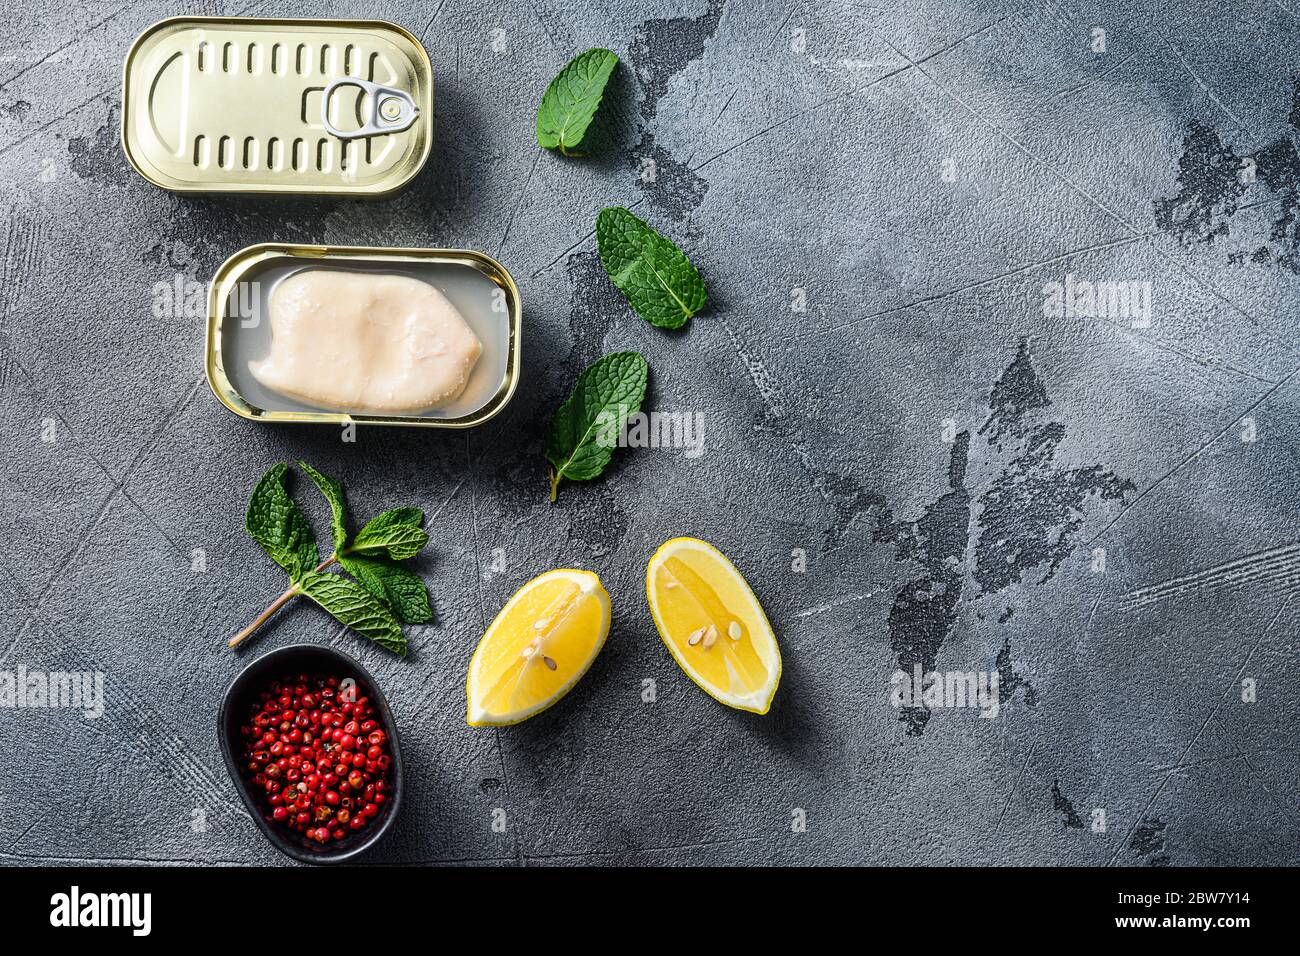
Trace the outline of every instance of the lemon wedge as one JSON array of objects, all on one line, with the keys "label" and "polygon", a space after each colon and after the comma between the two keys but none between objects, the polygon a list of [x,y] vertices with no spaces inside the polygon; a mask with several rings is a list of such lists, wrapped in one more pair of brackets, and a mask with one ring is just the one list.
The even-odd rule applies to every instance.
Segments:
[{"label": "lemon wedge", "polygon": [[472,726],[503,726],[516,724],[550,707],[568,692],[587,671],[606,640],[610,625],[610,598],[596,574],[585,570],[557,569],[533,578],[513,595],[485,632],[470,662],[467,679],[467,722]]},{"label": "lemon wedge", "polygon": [[727,706],[760,714],[767,713],[781,677],[782,663],[778,644],[768,620],[747,582],[727,557],[714,546],[696,538],[678,537],[665,542],[649,561],[646,574],[647,599],[660,636],[687,676],[709,695]]}]

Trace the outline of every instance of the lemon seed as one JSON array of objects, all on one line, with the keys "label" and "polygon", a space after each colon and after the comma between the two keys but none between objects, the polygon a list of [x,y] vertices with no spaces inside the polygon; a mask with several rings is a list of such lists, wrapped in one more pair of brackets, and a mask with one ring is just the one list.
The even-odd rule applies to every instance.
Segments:
[{"label": "lemon seed", "polygon": [[705,628],[700,628],[690,633],[688,637],[688,644],[692,646],[697,645],[701,640],[705,632]]},{"label": "lemon seed", "polygon": [[715,626],[710,624],[703,637],[703,646],[707,648],[711,647],[718,639],[719,634]]},{"label": "lemon seed", "polygon": [[550,670],[554,671],[557,669],[557,665],[555,661],[548,656],[543,656],[543,662]]},{"label": "lemon seed", "polygon": [[738,622],[732,621],[728,627],[728,635],[733,640],[739,640],[742,635],[742,630]]}]

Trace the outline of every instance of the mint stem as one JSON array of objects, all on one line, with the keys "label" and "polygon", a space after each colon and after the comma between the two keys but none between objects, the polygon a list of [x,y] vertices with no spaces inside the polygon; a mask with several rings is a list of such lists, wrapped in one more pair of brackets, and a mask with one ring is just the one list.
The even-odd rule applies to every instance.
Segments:
[{"label": "mint stem", "polygon": [[[235,648],[259,629],[282,607],[301,592],[299,585],[294,584],[273,602],[249,625],[228,641],[229,648]],[[338,555],[334,553],[315,568],[315,572],[320,572],[328,568],[337,561]]]}]

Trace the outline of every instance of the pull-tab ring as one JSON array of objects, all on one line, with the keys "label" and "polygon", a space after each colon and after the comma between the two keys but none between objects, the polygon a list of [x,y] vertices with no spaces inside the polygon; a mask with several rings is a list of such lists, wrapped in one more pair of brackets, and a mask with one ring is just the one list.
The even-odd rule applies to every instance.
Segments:
[{"label": "pull-tab ring", "polygon": [[[333,136],[346,140],[400,132],[410,127],[419,115],[419,109],[411,95],[404,91],[357,78],[343,77],[330,82],[322,91],[321,120],[323,126]],[[369,95],[369,109],[362,126],[357,129],[346,131],[338,128],[330,121],[329,110],[331,98],[336,90],[347,86],[356,86]]]}]

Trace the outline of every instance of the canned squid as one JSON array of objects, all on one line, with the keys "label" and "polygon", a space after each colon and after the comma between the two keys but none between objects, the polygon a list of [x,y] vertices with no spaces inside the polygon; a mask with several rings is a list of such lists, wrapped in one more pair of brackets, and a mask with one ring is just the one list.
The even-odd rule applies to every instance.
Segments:
[{"label": "canned squid", "polygon": [[497,414],[513,396],[520,370],[521,304],[518,289],[509,273],[490,256],[465,250],[328,247],[262,243],[239,251],[219,268],[210,289],[206,365],[209,384],[221,402],[244,418],[270,422],[361,423],[457,428],[479,425]]}]

